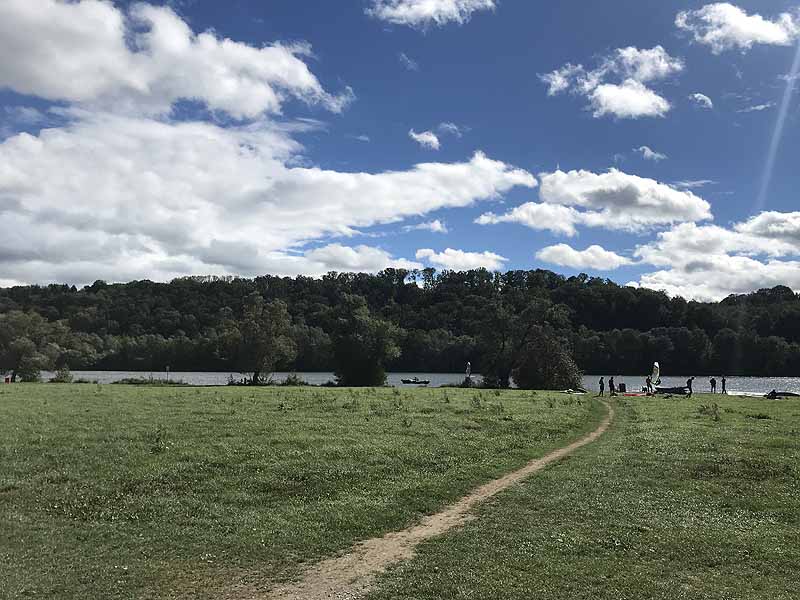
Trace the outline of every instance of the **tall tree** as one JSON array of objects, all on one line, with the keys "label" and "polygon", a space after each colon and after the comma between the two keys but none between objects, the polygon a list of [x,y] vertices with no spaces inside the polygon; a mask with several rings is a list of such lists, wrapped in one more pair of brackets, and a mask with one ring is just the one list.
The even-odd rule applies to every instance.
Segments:
[{"label": "tall tree", "polygon": [[342,386],[380,386],[386,383],[386,366],[388,362],[400,356],[400,346],[398,342],[402,332],[399,328],[389,322],[373,316],[370,311],[364,298],[356,295],[344,295],[336,314],[333,333],[335,372],[338,384]]},{"label": "tall tree", "polygon": [[226,353],[240,373],[252,373],[251,383],[256,386],[261,380],[262,375],[272,373],[278,365],[286,364],[293,360],[296,354],[296,346],[292,336],[292,323],[286,303],[277,300],[267,303],[259,292],[253,292],[246,297],[241,319],[237,320],[230,318],[225,319],[222,324],[222,338]]},{"label": "tall tree", "polygon": [[11,380],[15,382],[18,376],[25,381],[35,381],[39,379],[41,370],[52,369],[63,364],[62,358],[70,342],[70,330],[63,321],[49,322],[37,313],[27,313],[19,311],[13,311],[0,315],[0,371],[11,374]]}]

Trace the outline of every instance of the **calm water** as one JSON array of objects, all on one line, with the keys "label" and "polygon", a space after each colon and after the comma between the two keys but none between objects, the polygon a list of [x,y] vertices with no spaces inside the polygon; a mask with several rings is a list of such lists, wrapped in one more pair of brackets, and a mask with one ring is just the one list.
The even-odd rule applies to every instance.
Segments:
[{"label": "calm water", "polygon": [[[728,391],[732,394],[764,394],[772,390],[800,393],[800,377],[788,378],[729,377],[728,382]],[[226,385],[231,376],[238,380],[243,376],[239,373],[217,372],[174,372],[169,375],[170,380],[180,380],[193,385],[213,386]],[[166,379],[166,372],[88,371],[73,371],[73,377],[103,383],[111,383],[126,378],[151,377],[155,379]],[[430,387],[438,387],[443,385],[458,384],[464,380],[464,373],[443,374],[437,373],[389,373],[387,382],[392,386],[403,386],[401,380],[416,377],[423,380],[430,380]],[[332,372],[298,373],[299,377],[310,384],[319,385],[335,380]],[[644,385],[645,375],[635,376],[618,376],[614,377],[616,383],[626,383],[629,391],[637,391]],[[662,376],[663,387],[677,387],[685,385],[687,376]],[[699,377],[695,380],[694,389],[696,393],[710,392],[710,386],[707,377]],[[597,391],[599,375],[586,375],[584,379],[584,387],[588,390]],[[289,373],[275,373],[273,378],[279,381],[284,379]],[[54,374],[45,372],[42,377],[45,381],[49,380]],[[473,375],[473,380],[480,381],[480,375]],[[718,376],[718,392],[722,388]]]}]

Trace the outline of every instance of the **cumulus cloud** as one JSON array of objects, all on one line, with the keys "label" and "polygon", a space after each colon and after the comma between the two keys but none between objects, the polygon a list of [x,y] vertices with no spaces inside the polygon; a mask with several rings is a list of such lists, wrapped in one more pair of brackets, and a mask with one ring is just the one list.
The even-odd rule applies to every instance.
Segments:
[{"label": "cumulus cloud", "polygon": [[416,142],[422,147],[431,150],[439,150],[441,146],[440,141],[437,135],[430,131],[426,131],[419,133],[415,132],[413,129],[409,131],[409,137]]},{"label": "cumulus cloud", "polygon": [[718,54],[726,50],[737,49],[746,51],[756,44],[783,46],[791,45],[800,33],[800,22],[794,14],[783,13],[771,20],[763,17],[759,14],[750,15],[739,7],[729,3],[723,2],[706,5],[697,10],[681,11],[676,18],[676,26],[692,35],[695,42],[709,46],[714,54]]},{"label": "cumulus cloud", "polygon": [[608,271],[617,269],[623,266],[631,264],[631,260],[625,257],[609,251],[598,245],[593,245],[583,250],[577,250],[566,244],[559,244],[544,248],[535,255],[538,259],[548,263],[578,269],[585,268],[602,271]]},{"label": "cumulus cloud", "polygon": [[421,223],[414,225],[409,225],[404,227],[404,231],[408,232],[413,231],[429,231],[433,233],[441,233],[445,234],[449,232],[446,224],[437,219],[435,220]]},{"label": "cumulus cloud", "polygon": [[759,214],[742,223],[735,225],[736,231],[743,233],[773,240],[778,240],[794,244],[800,254],[800,212],[785,213],[773,211],[768,211]]},{"label": "cumulus cloud", "polygon": [[654,151],[650,147],[646,146],[642,146],[633,150],[638,153],[646,160],[657,162],[668,159],[668,156],[662,153]]},{"label": "cumulus cloud", "polygon": [[366,9],[366,13],[371,17],[397,25],[403,25],[423,29],[433,26],[443,26],[449,23],[465,24],[476,11],[495,10],[498,0],[372,0],[372,5]]},{"label": "cumulus cloud", "polygon": [[381,249],[362,245],[354,247],[349,247],[338,244],[332,244],[318,248],[305,252],[304,259],[321,266],[317,269],[310,269],[318,272],[323,268],[325,273],[331,270],[358,272],[376,272],[388,268],[406,269],[410,270],[424,268],[420,263],[403,259],[395,259],[387,252]]},{"label": "cumulus cloud", "polygon": [[800,254],[800,239],[797,235],[798,213],[763,213],[730,229],[710,225],[682,224],[659,234],[655,241],[638,247],[634,254],[641,262],[662,268],[656,271],[644,274],[635,284],[692,299],[703,300],[719,300],[731,294],[746,293],[759,289],[779,285],[786,285],[800,290],[800,263],[796,259]]},{"label": "cumulus cloud", "polygon": [[354,235],[356,228],[395,222],[444,208],[466,206],[484,199],[495,199],[515,186],[534,187],[534,176],[478,153],[466,163],[422,163],[408,170],[377,173],[339,172],[310,167],[292,167],[303,148],[284,130],[267,121],[227,129],[211,123],[180,123],[88,112],[66,126],[44,130],[35,136],[23,133],[0,142],[0,209],[5,228],[0,255],[4,277],[21,281],[54,281],[87,282],[103,276],[114,280],[143,277],[161,279],[192,273],[307,273],[308,259],[298,259],[288,252],[325,237]]},{"label": "cumulus cloud", "polygon": [[416,256],[417,260],[425,260],[430,264],[442,269],[461,271],[480,268],[485,268],[488,270],[501,270],[508,259],[492,252],[487,251],[480,253],[470,252],[449,248],[440,253],[436,253],[433,249],[421,249],[416,252]]},{"label": "cumulus cloud", "polygon": [[555,234],[564,235],[571,237],[577,234],[576,224],[581,223],[581,213],[574,208],[552,204],[529,202],[516,207],[502,216],[489,212],[482,215],[475,220],[476,224],[489,225],[503,223],[516,223],[524,225],[531,229],[551,232]]},{"label": "cumulus cloud", "polygon": [[702,108],[711,110],[714,106],[713,101],[707,96],[701,93],[695,93],[690,95],[690,99],[692,99],[696,104]]},{"label": "cumulus cloud", "polygon": [[575,235],[577,225],[627,231],[643,231],[654,227],[686,222],[704,221],[712,218],[710,204],[690,191],[680,190],[654,180],[631,175],[615,169],[599,174],[584,170],[567,172],[541,173],[540,203],[526,203],[501,216],[489,213],[483,215],[475,221],[480,224],[492,224],[506,222],[516,222],[532,228],[570,235]]},{"label": "cumulus cloud", "polygon": [[81,0],[74,2],[59,0],[6,0],[0,4],[0,55],[15,59],[0,61],[0,85],[20,93],[57,101],[67,101],[107,111],[124,111],[130,114],[167,114],[175,102],[182,99],[198,101],[215,111],[222,111],[236,118],[254,118],[265,113],[279,113],[286,99],[292,97],[339,113],[354,97],[349,88],[337,95],[327,93],[302,59],[310,53],[310,46],[274,44],[259,48],[220,38],[210,31],[197,34],[170,8],[137,3],[126,12],[103,0]]},{"label": "cumulus cloud", "polygon": [[645,117],[663,117],[671,108],[671,104],[665,99],[636,80],[628,79],[620,85],[614,84],[603,84],[594,89],[589,97],[593,111],[593,116],[597,118],[609,115],[623,119],[633,119]]},{"label": "cumulus cloud", "polygon": [[[539,77],[548,87],[548,95],[553,96],[567,91],[587,98],[594,117],[598,118],[609,115],[620,119],[633,119],[645,117],[663,117],[671,108],[671,103],[644,84],[666,79],[683,71],[685,65],[681,59],[670,56],[662,46],[644,50],[633,47],[620,48],[610,55],[602,59],[599,66],[593,70],[588,70],[582,65],[567,64],[563,67]],[[611,77],[619,79],[619,83],[607,82]]]}]

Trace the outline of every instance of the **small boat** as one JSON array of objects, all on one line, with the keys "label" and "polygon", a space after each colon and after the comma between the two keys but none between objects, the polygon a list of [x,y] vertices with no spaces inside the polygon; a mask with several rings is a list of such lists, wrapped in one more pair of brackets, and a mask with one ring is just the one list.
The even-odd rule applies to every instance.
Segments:
[{"label": "small boat", "polygon": [[685,395],[688,393],[688,387],[674,387],[670,388],[664,387],[656,387],[656,393],[660,394],[664,394]]},{"label": "small boat", "polygon": [[791,398],[800,397],[800,394],[795,393],[791,392],[779,392],[774,390],[764,396],[764,398],[770,399],[774,399]]},{"label": "small boat", "polygon": [[402,383],[406,385],[429,385],[431,380],[422,380],[417,377],[410,379],[401,379]]}]

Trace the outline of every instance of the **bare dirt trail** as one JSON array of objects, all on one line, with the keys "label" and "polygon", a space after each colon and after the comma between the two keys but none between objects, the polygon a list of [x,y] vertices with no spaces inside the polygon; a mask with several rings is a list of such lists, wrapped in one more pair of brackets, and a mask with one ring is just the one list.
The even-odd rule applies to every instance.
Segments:
[{"label": "bare dirt trail", "polygon": [[391,533],[359,543],[347,554],[325,560],[309,568],[299,581],[274,588],[268,592],[240,592],[234,596],[239,600],[356,600],[364,597],[372,585],[376,576],[392,565],[413,557],[417,545],[431,538],[438,536],[475,518],[470,512],[475,506],[540,471],[549,465],[571,454],[580,448],[595,441],[607,431],[614,417],[614,409],[603,400],[608,412],[597,429],[565,447],[553,451],[541,458],[533,460],[521,469],[481,486],[457,502],[437,513],[424,518],[420,523],[407,529]]}]

